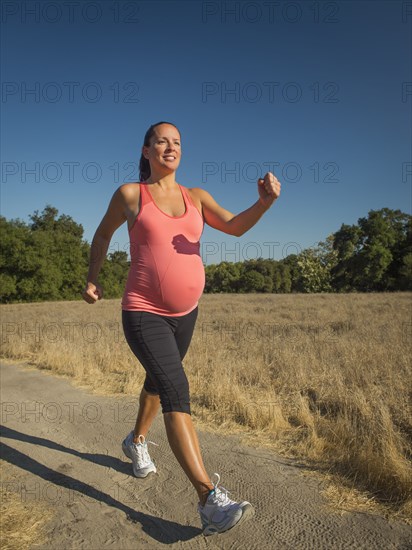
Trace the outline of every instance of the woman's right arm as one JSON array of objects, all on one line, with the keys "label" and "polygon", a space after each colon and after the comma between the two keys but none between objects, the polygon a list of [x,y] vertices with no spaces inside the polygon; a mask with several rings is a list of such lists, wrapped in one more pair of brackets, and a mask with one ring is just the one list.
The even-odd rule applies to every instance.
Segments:
[{"label": "woman's right arm", "polygon": [[82,296],[85,301],[92,304],[103,297],[103,290],[97,279],[107,253],[108,248],[113,234],[127,219],[126,212],[126,208],[129,203],[130,197],[130,189],[127,184],[119,187],[114,193],[110,201],[108,208],[95,233],[92,242],[90,252],[89,269],[85,288],[82,293]]}]

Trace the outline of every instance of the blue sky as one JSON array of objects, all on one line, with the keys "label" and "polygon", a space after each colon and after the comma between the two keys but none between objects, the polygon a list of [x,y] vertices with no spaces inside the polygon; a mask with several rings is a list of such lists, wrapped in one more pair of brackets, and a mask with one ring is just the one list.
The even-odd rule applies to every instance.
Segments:
[{"label": "blue sky", "polygon": [[[271,168],[282,184],[281,196],[260,221],[241,238],[229,236],[206,226],[202,238],[202,254],[205,262],[236,261],[260,256],[279,259],[318,243],[344,223],[352,224],[372,210],[388,207],[411,213],[411,109],[412,105],[411,32],[412,16],[410,2],[384,1],[278,2],[159,1],[141,2],[2,2],[1,215],[29,222],[29,214],[50,204],[83,225],[85,239],[90,242],[114,191],[125,181],[138,181],[137,167],[144,134],[149,125],[162,119],[175,123],[181,131],[183,156],[176,178],[183,186],[206,188],[223,207],[237,214],[258,200],[256,178]],[[110,250],[129,250],[126,223],[113,236]]]}]

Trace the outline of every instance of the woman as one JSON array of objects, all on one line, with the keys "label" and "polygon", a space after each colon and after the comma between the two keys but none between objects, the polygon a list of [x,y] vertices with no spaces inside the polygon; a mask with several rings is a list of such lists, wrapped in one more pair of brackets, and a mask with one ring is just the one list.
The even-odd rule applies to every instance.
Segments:
[{"label": "woman", "polygon": [[167,122],[160,122],[151,126],[145,135],[140,162],[140,183],[124,183],[115,192],[92,241],[88,279],[82,295],[86,302],[92,304],[103,297],[103,290],[97,279],[114,231],[127,220],[130,240],[131,263],[122,302],[122,324],[128,344],[145,369],[146,377],[140,396],[139,409],[135,428],[122,443],[123,452],[133,461],[133,472],[136,477],[144,477],[157,469],[150,458],[145,437],[161,405],[169,444],[179,463],[198,493],[199,501],[198,507],[204,535],[225,532],[253,514],[253,507],[246,501],[238,503],[228,498],[226,489],[219,487],[220,475],[214,484],[205,470],[196,433],[191,419],[189,386],[182,362],[190,343],[198,314],[198,301],[203,292],[205,280],[204,266],[200,254],[200,238],[205,222],[212,227],[230,235],[240,236],[252,227],[279,196],[281,185],[273,174],[267,173],[263,179],[258,180],[258,199],[251,207],[236,216],[219,205],[208,192],[200,188],[187,188],[177,183],[175,178],[181,157],[181,136],[176,126]]}]

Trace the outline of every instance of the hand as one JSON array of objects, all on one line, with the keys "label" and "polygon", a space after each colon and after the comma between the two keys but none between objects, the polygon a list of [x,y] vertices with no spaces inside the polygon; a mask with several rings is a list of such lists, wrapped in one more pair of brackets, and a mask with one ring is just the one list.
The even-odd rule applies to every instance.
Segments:
[{"label": "hand", "polygon": [[88,303],[93,304],[98,300],[102,299],[103,295],[103,288],[97,283],[95,284],[91,282],[88,282],[85,288],[82,293],[82,296],[84,300]]},{"label": "hand", "polygon": [[259,200],[265,207],[269,208],[273,203],[280,195],[281,185],[275,176],[271,172],[267,172],[263,179],[261,178],[258,179],[258,184]]}]

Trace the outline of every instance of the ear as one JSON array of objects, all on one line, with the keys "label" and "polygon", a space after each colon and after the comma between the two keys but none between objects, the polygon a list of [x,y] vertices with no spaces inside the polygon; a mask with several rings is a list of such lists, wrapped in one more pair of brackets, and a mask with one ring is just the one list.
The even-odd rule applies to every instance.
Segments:
[{"label": "ear", "polygon": [[142,154],[146,159],[150,158],[148,156],[148,147],[146,146],[142,146]]}]

